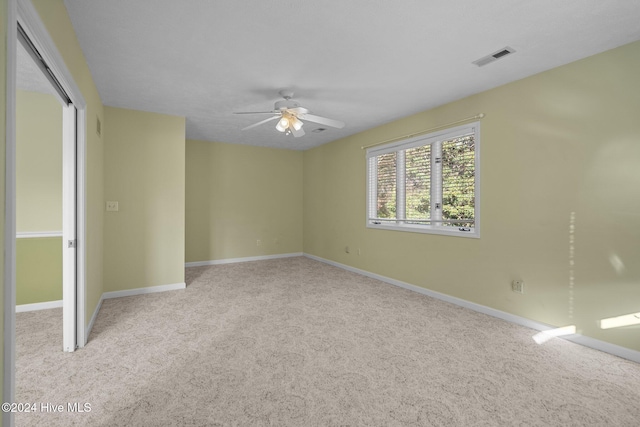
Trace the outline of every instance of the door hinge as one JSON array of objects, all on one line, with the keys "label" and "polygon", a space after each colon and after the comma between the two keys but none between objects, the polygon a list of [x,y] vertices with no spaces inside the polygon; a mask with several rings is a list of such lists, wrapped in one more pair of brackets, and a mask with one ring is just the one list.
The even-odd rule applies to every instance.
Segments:
[{"label": "door hinge", "polygon": [[76,248],[77,246],[77,240],[73,239],[75,240],[68,240],[68,248]]}]

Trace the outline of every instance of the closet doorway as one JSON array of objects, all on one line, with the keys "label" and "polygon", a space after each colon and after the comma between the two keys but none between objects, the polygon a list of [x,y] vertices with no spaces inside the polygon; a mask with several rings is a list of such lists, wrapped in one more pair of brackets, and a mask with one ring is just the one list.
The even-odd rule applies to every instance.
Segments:
[{"label": "closet doorway", "polygon": [[[73,351],[79,347],[84,347],[87,341],[86,294],[86,130],[86,101],[36,10],[29,0],[9,0],[7,7],[7,44],[6,90],[7,94],[5,185],[4,266],[4,300],[3,400],[7,402],[15,402],[15,376],[16,330],[15,324],[16,294],[15,266],[16,258],[16,151],[15,131],[17,54],[19,35],[26,39],[27,54],[37,60],[36,64],[47,78],[63,101],[62,107],[63,125],[62,181],[63,193],[62,247],[63,269],[63,344],[61,351]],[[2,424],[13,425],[13,413],[7,412],[2,414]]]},{"label": "closet doorway", "polygon": [[76,230],[76,154],[77,110],[64,88],[22,26],[17,24],[16,132],[16,312],[62,307],[63,351],[73,352],[77,346],[76,249],[77,245]]}]

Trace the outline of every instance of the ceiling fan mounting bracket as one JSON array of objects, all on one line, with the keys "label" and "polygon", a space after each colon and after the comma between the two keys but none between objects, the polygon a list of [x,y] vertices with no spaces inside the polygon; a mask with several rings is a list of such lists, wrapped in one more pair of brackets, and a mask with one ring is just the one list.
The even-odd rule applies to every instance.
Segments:
[{"label": "ceiling fan mounting bracket", "polygon": [[293,98],[294,93],[292,90],[288,90],[284,89],[279,91],[279,95],[285,99],[285,100],[289,100]]}]

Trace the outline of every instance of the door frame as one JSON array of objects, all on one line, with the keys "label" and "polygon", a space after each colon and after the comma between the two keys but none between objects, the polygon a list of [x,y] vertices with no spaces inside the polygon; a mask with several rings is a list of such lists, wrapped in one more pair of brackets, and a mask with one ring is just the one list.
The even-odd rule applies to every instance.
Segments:
[{"label": "door frame", "polygon": [[[64,183],[69,188],[63,188],[63,193],[73,186],[75,190],[75,201],[65,197],[63,209],[71,209],[75,214],[75,230],[69,230],[66,234],[63,226],[63,236],[75,234],[76,248],[75,286],[70,287],[63,284],[63,305],[70,304],[75,310],[74,320],[65,332],[72,333],[75,344],[65,351],[73,351],[77,347],[84,347],[87,341],[86,327],[86,178],[87,104],[38,13],[29,0],[7,0],[7,17],[6,122],[5,195],[4,250],[4,297],[3,400],[12,403],[15,399],[15,247],[16,227],[15,219],[16,199],[16,134],[16,72],[17,22],[21,26],[69,97],[73,107],[66,107],[64,115],[71,116],[71,108],[75,109],[75,145],[67,137],[63,143],[63,162],[66,166],[71,160],[75,165],[75,183],[70,182],[68,176]],[[13,425],[12,413],[2,413],[3,425]],[[64,290],[73,294],[68,302]],[[65,129],[65,135],[70,134],[70,129]],[[69,148],[75,148],[74,153],[70,154]],[[73,340],[69,339],[65,346]]]}]

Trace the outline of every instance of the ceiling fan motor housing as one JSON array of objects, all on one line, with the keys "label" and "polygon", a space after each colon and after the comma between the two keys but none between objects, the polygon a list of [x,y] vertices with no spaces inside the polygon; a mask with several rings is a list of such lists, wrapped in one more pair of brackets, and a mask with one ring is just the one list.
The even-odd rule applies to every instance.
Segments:
[{"label": "ceiling fan motor housing", "polygon": [[289,99],[284,99],[286,100],[281,100],[276,102],[274,108],[276,110],[284,110],[301,107],[300,106],[300,104],[294,101]]}]

